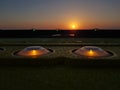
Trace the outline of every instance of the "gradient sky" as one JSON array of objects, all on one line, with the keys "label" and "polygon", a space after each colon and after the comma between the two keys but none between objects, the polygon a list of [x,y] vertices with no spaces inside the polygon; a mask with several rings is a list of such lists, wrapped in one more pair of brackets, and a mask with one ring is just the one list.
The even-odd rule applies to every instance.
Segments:
[{"label": "gradient sky", "polygon": [[63,29],[69,29],[71,24],[73,23],[77,25],[77,28],[83,29],[92,28],[108,28],[112,29],[115,28],[120,29],[120,0],[0,0],[0,28],[3,29],[16,29],[27,28],[48,29],[54,29],[58,28]]}]

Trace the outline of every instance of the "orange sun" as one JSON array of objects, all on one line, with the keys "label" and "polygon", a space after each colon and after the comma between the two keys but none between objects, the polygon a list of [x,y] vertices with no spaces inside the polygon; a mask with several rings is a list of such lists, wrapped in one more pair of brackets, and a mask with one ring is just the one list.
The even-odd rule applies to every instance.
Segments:
[{"label": "orange sun", "polygon": [[71,27],[72,29],[76,29],[76,25],[74,23]]},{"label": "orange sun", "polygon": [[78,23],[74,22],[75,23],[70,23],[69,26],[70,29],[75,30],[79,28]]},{"label": "orange sun", "polygon": [[68,22],[68,28],[71,30],[77,30],[81,27],[81,23],[77,21],[70,21],[72,22]]}]

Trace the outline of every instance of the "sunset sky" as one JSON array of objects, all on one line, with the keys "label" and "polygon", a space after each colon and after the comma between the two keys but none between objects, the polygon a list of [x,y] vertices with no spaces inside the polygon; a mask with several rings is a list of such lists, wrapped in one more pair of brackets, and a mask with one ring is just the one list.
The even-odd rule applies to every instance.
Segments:
[{"label": "sunset sky", "polygon": [[57,29],[55,28],[64,29],[69,29],[73,27],[73,28],[80,29],[102,28],[107,29],[120,29],[120,0],[0,0],[0,28],[3,29],[27,29],[31,28],[42,29]]}]

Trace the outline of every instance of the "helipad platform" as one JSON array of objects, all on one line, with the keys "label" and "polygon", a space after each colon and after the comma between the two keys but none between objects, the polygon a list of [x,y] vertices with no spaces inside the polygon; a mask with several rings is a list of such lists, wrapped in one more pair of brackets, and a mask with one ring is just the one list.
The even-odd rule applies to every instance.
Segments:
[{"label": "helipad platform", "polygon": [[[103,64],[112,65],[119,65],[120,63],[120,39],[118,38],[113,38],[115,39],[109,38],[104,38],[106,39],[100,38],[9,38],[11,39],[6,38],[2,38],[0,42],[0,64],[3,65],[26,65],[24,64],[31,65],[55,65],[60,64],[65,65],[63,64],[70,65],[87,65],[91,64],[92,65],[96,65],[96,66],[100,64],[105,65]],[[78,48],[86,47],[88,46],[89,47],[98,47],[110,53],[110,56],[106,57],[100,57],[84,56],[75,54],[74,51],[80,49]],[[46,50],[50,50],[50,53],[37,57],[28,57],[17,55],[15,54],[18,52],[28,47],[35,47],[33,46],[42,47],[46,49]],[[34,56],[35,54],[35,49],[34,51]],[[92,53],[93,55],[93,52]]]}]

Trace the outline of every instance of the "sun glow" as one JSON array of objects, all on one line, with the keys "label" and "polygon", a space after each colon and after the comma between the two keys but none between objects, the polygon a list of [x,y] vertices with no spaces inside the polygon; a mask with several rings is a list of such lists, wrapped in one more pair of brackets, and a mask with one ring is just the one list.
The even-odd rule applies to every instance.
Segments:
[{"label": "sun glow", "polygon": [[76,25],[74,23],[71,27],[72,29],[76,29]]},{"label": "sun glow", "polygon": [[75,23],[70,23],[69,26],[70,29],[75,30],[79,28],[79,27],[78,23],[74,22]]}]

